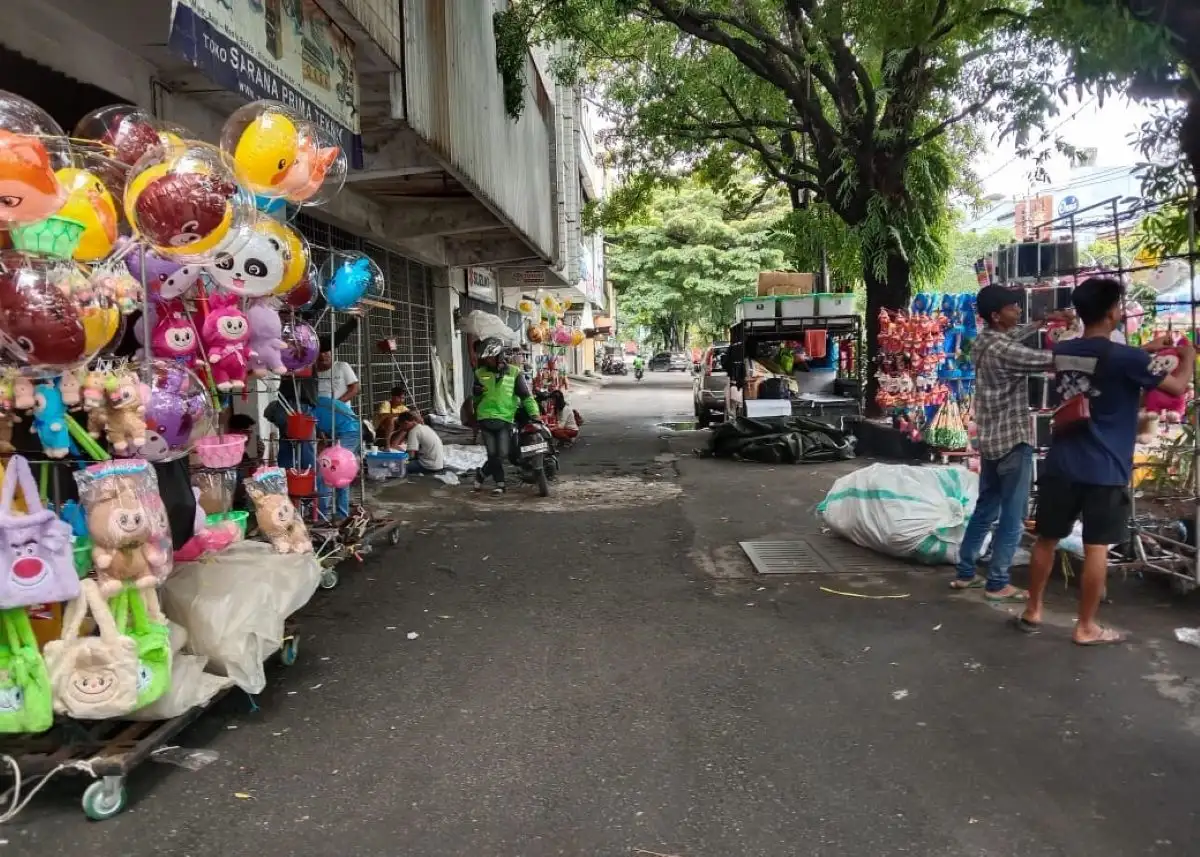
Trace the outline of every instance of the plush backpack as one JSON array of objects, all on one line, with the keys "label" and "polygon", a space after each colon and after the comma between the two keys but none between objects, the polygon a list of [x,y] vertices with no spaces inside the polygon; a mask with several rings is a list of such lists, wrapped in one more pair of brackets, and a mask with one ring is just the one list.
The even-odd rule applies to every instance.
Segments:
[{"label": "plush backpack", "polygon": [[53,722],[52,696],[46,666],[39,651],[26,610],[22,607],[0,611],[0,733],[37,733],[49,729]]},{"label": "plush backpack", "polygon": [[[94,580],[86,579],[80,582],[82,593],[66,610],[61,639],[46,643],[44,655],[54,696],[54,711],[80,719],[104,719],[123,716],[138,707],[138,678],[139,668],[137,644],[132,637],[118,633],[113,617]],[[78,631],[89,610],[99,629],[99,636],[81,637]]]},{"label": "plush backpack", "polygon": [[[43,508],[26,459],[20,456],[13,456],[10,460],[0,487],[0,609],[72,600],[79,595],[79,580],[74,567],[71,527],[52,512]],[[19,487],[28,513],[16,514],[14,500]]]}]

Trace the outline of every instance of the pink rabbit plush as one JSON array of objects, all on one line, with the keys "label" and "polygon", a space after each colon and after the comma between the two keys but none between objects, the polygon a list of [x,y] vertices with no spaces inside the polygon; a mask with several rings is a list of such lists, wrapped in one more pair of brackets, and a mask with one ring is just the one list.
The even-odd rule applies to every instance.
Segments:
[{"label": "pink rabbit plush", "polygon": [[220,391],[240,391],[244,389],[248,366],[247,355],[250,332],[247,317],[238,307],[239,296],[231,294],[217,294],[208,298],[209,312],[203,323],[202,337],[211,371],[213,381]]},{"label": "pink rabbit plush", "polygon": [[247,311],[250,328],[250,348],[249,365],[251,373],[260,376],[270,373],[284,374],[288,371],[282,360],[282,350],[288,346],[282,339],[282,323],[277,309],[264,302],[251,305]]},{"label": "pink rabbit plush", "polygon": [[151,350],[154,357],[171,360],[190,368],[195,365],[199,344],[195,328],[190,319],[184,313],[182,304],[176,300],[160,306],[157,320],[151,332]]}]

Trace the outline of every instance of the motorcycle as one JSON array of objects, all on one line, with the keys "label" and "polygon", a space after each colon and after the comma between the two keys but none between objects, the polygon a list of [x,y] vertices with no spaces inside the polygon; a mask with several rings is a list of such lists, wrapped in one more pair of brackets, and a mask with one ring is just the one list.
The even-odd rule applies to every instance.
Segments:
[{"label": "motorcycle", "polygon": [[640,382],[642,380],[644,373],[644,369],[641,367],[636,367],[635,370],[635,379]]},{"label": "motorcycle", "polygon": [[549,482],[556,478],[558,470],[557,448],[554,438],[549,428],[539,421],[531,420],[518,427],[514,425],[513,463],[518,468],[522,482],[535,485],[539,496],[544,497],[549,496]]}]

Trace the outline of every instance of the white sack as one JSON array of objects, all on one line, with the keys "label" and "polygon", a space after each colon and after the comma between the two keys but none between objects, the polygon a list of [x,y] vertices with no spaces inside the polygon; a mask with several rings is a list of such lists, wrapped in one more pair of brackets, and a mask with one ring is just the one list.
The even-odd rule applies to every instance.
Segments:
[{"label": "white sack", "polygon": [[837,479],[818,509],[825,522],[837,534],[859,545],[890,555],[933,564],[953,564],[957,562],[958,548],[978,495],[978,476],[962,467],[929,467],[876,463]]},{"label": "white sack", "polygon": [[313,554],[277,554],[268,544],[243,540],[220,553],[195,562],[180,563],[160,591],[165,615],[188,630],[188,652],[209,658],[208,671],[227,676],[249,693],[260,693],[266,684],[263,662],[282,646],[285,619],[307,603],[317,588],[322,571]]},{"label": "white sack", "polygon": [[461,332],[483,339],[491,337],[499,338],[506,345],[516,345],[520,343],[520,337],[518,333],[507,327],[497,315],[474,309],[461,319],[459,325]]},{"label": "white sack", "polygon": [[167,691],[153,703],[131,713],[126,719],[142,721],[153,721],[170,719],[182,715],[193,707],[205,705],[222,690],[234,683],[232,679],[205,672],[207,657],[187,654],[177,654],[172,657],[171,683]]}]

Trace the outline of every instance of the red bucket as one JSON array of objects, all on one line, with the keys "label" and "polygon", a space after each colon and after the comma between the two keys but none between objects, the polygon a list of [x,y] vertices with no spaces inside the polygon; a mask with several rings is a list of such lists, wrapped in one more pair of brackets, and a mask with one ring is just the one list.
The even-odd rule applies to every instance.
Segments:
[{"label": "red bucket", "polygon": [[309,415],[301,413],[291,413],[287,415],[286,426],[286,431],[289,439],[301,441],[309,441],[315,439],[316,419]]},{"label": "red bucket", "polygon": [[311,497],[316,495],[316,473],[312,468],[302,470],[293,468],[287,470],[286,475],[289,495],[295,497]]}]

